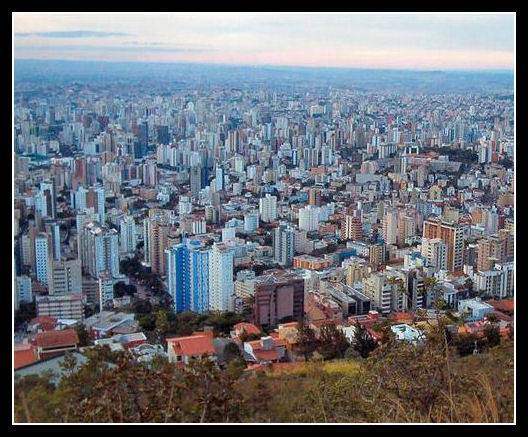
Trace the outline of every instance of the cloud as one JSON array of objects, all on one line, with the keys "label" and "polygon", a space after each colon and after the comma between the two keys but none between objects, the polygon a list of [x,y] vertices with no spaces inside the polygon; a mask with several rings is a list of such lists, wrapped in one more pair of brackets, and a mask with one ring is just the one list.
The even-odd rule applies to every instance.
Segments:
[{"label": "cloud", "polygon": [[15,37],[19,37],[36,36],[47,38],[75,38],[98,37],[128,36],[130,34],[119,32],[91,31],[79,30],[77,31],[60,31],[38,32],[23,32],[15,33]]},{"label": "cloud", "polygon": [[21,46],[15,44],[15,52],[26,51],[40,51],[57,52],[57,53],[66,51],[79,52],[102,52],[133,53],[156,52],[179,53],[197,53],[218,51],[217,49],[209,48],[203,48],[185,47],[181,46],[175,47],[144,46],[134,45],[106,46],[82,45],[64,45],[51,47],[49,46]]}]

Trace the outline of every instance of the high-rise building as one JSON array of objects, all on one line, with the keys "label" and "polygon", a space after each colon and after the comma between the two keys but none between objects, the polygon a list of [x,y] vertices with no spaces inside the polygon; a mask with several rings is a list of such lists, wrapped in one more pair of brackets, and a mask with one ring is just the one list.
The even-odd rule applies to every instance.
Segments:
[{"label": "high-rise building", "polygon": [[145,260],[150,266],[153,273],[162,274],[165,268],[165,250],[167,247],[167,242],[170,226],[166,220],[162,218],[157,218],[145,218],[144,225],[146,230],[144,238],[145,238]]},{"label": "high-rise building", "polygon": [[292,264],[295,253],[295,242],[296,230],[284,224],[282,224],[272,230],[273,241],[274,260],[282,266],[291,266]]},{"label": "high-rise building", "polygon": [[85,272],[97,279],[101,273],[108,271],[114,277],[119,274],[119,248],[118,235],[117,231],[106,227],[97,222],[87,222],[81,232],[81,240],[82,266]]},{"label": "high-rise building", "polygon": [[136,225],[133,217],[128,215],[124,215],[120,220],[120,248],[121,252],[126,253],[131,253],[135,251],[137,243],[136,238]]},{"label": "high-rise building", "polygon": [[210,252],[209,257],[209,309],[215,311],[234,311],[233,281],[233,250],[227,245],[220,243],[216,243]]},{"label": "high-rise building", "polygon": [[268,193],[264,197],[259,199],[259,209],[261,220],[265,222],[274,222],[277,218],[277,200],[276,196],[273,196]]},{"label": "high-rise building", "polygon": [[361,217],[357,216],[347,215],[343,221],[342,232],[342,238],[349,240],[360,240],[363,236]]},{"label": "high-rise building", "polygon": [[447,244],[447,269],[450,271],[461,271],[463,267],[464,233],[462,226],[457,223],[446,222],[434,217],[424,220],[423,231],[423,238],[434,239],[439,238]]},{"label": "high-rise building", "polygon": [[15,277],[15,309],[18,310],[21,303],[30,303],[33,301],[32,286],[31,277],[25,275]]},{"label": "high-rise building", "polygon": [[433,267],[437,270],[443,270],[447,269],[447,244],[443,240],[439,238],[431,239],[426,238],[422,238],[421,245],[421,253],[422,257],[426,259],[427,266]]},{"label": "high-rise building", "polygon": [[299,210],[299,229],[304,230],[309,232],[317,230],[319,226],[319,220],[320,208],[311,206],[312,205],[307,205],[307,206]]},{"label": "high-rise building", "polygon": [[72,205],[74,209],[81,212],[88,208],[93,208],[93,211],[98,214],[98,221],[104,225],[106,219],[105,212],[105,191],[103,186],[96,186],[86,189],[80,185],[76,192],[72,192]]},{"label": "high-rise building", "polygon": [[202,245],[199,241],[186,239],[180,244],[178,244],[165,251],[166,257],[166,268],[165,272],[167,277],[168,291],[174,301],[175,312],[190,311],[201,313],[209,311],[209,254],[210,250]]},{"label": "high-rise building", "polygon": [[54,261],[52,267],[52,273],[49,288],[49,295],[64,294],[69,294],[73,293],[78,294],[82,293],[82,272],[81,261],[78,259],[72,259],[70,260]]},{"label": "high-rise building", "polygon": [[40,189],[35,197],[35,209],[40,213],[41,217],[48,217],[54,219],[56,218],[56,195],[55,184],[53,180],[40,183]]},{"label": "high-rise building", "polygon": [[190,188],[191,192],[195,195],[198,194],[202,187],[201,167],[197,165],[190,167]]},{"label": "high-rise building", "polygon": [[99,300],[100,310],[112,304],[114,297],[114,281],[112,276],[109,272],[105,272],[100,274],[98,278]]},{"label": "high-rise building", "polygon": [[255,279],[255,297],[254,318],[257,325],[262,326],[271,327],[283,322],[299,320],[303,317],[304,311],[304,279],[296,275],[282,272],[277,272],[277,274],[272,274],[259,277]]},{"label": "high-rise building", "polygon": [[392,245],[397,243],[397,235],[398,215],[398,211],[393,210],[386,211],[383,219],[382,228],[382,235],[386,245]]},{"label": "high-rise building", "polygon": [[49,285],[53,259],[53,242],[50,234],[44,233],[39,233],[34,240],[35,267],[36,279],[43,284]]},{"label": "high-rise building", "polygon": [[255,232],[256,230],[259,226],[259,214],[257,210],[253,210],[244,214],[244,232],[251,233]]}]

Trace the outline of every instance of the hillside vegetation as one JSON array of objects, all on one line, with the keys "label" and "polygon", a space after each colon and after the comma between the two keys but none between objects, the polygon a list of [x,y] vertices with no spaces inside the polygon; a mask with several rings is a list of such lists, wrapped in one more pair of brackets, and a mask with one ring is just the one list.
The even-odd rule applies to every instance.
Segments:
[{"label": "hillside vegetation", "polygon": [[[443,333],[431,333],[424,348],[392,340],[376,349],[367,359],[337,360],[305,363],[281,372],[247,371],[241,362],[235,360],[224,369],[218,369],[210,360],[198,360],[182,371],[162,359],[156,360],[149,368],[125,355],[98,348],[87,352],[88,362],[73,372],[73,359],[64,366],[67,374],[55,387],[47,377],[27,377],[15,380],[15,422],[320,422],[513,422],[513,399],[514,372],[513,341],[507,340],[481,354],[459,357]],[[116,366],[106,366],[111,361]]]}]

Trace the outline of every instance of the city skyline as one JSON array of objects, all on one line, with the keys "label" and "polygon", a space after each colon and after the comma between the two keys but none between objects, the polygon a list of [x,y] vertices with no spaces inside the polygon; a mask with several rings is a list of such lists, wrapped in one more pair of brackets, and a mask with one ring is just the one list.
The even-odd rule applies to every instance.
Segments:
[{"label": "city skyline", "polygon": [[324,13],[320,14],[298,13],[138,13],[120,14],[106,13],[48,14],[14,13],[13,18],[14,37],[13,50],[15,59],[32,59],[164,63],[195,63],[263,66],[267,65],[286,66],[429,70],[512,70],[514,66],[515,15],[506,13],[487,14],[443,13],[424,14],[404,13],[378,14],[356,13]]}]

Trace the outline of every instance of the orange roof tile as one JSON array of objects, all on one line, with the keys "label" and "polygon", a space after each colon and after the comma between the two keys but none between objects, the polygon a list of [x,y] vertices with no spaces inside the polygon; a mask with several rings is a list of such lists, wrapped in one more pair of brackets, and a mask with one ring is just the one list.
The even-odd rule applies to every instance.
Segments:
[{"label": "orange roof tile", "polygon": [[38,360],[34,348],[30,345],[15,345],[14,356],[14,370],[19,368],[30,364]]},{"label": "orange roof tile", "polygon": [[169,338],[167,342],[172,345],[174,350],[177,355],[195,356],[200,355],[204,355],[208,353],[216,353],[212,341],[212,337],[208,335],[192,335],[194,336]]},{"label": "orange roof tile", "polygon": [[66,330],[54,331],[46,331],[36,334],[32,342],[35,346],[44,348],[49,347],[54,347],[63,345],[78,344],[79,340],[77,333],[74,329],[64,329]]},{"label": "orange roof tile", "polygon": [[234,325],[234,329],[237,333],[242,331],[246,333],[248,335],[254,334],[258,334],[260,333],[260,329],[255,325],[251,323],[241,322]]}]

